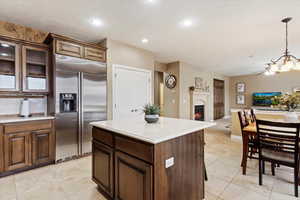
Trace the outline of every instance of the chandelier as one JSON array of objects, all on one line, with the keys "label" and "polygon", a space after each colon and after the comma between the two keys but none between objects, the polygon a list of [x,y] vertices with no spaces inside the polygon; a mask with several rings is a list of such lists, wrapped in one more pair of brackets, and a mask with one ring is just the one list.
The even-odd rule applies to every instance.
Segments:
[{"label": "chandelier", "polygon": [[286,72],[293,70],[300,70],[300,59],[299,59],[291,54],[290,53],[288,49],[288,23],[293,19],[290,17],[282,19],[282,22],[285,23],[286,31],[286,36],[285,40],[286,46],[285,50],[284,55],[275,60],[271,60],[271,63],[268,63],[264,73],[266,75],[273,75],[277,73]]}]

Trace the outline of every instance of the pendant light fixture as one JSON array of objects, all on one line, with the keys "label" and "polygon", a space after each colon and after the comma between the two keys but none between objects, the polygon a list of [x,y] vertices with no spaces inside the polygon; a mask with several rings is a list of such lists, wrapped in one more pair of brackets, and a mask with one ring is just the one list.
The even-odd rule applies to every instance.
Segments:
[{"label": "pendant light fixture", "polygon": [[285,40],[286,46],[285,50],[284,55],[275,60],[271,60],[271,63],[266,64],[269,66],[265,69],[265,75],[273,75],[277,73],[286,72],[293,70],[300,70],[300,60],[296,57],[291,54],[290,53],[288,49],[288,23],[293,19],[290,17],[282,19],[282,22],[285,23],[286,32],[286,36]]}]

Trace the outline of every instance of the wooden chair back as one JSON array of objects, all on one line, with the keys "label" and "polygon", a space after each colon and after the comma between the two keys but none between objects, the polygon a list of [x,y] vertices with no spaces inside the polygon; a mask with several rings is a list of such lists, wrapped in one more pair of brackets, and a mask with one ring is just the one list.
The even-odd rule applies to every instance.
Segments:
[{"label": "wooden chair back", "polygon": [[249,125],[249,122],[245,113],[245,111],[239,111],[238,114],[241,128],[242,132],[244,128]]},{"label": "wooden chair back", "polygon": [[254,109],[251,109],[250,111],[251,121],[252,123],[256,122],[256,116],[254,112]]},{"label": "wooden chair back", "polygon": [[293,156],[295,165],[298,161],[299,155],[299,137],[300,123],[283,123],[261,120],[257,120],[256,122],[258,138],[259,149],[260,157],[262,150],[267,150],[281,155],[288,156]]}]

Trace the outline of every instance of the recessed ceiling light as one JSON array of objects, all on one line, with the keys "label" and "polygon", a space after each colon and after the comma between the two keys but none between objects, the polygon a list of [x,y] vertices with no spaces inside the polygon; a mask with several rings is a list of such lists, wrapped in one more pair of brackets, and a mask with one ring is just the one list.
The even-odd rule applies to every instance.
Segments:
[{"label": "recessed ceiling light", "polygon": [[148,43],[150,41],[146,38],[144,38],[140,41],[142,41],[142,43]]},{"label": "recessed ceiling light", "polygon": [[103,23],[100,19],[96,18],[92,18],[90,21],[91,24],[95,26],[99,26],[103,25]]},{"label": "recessed ceiling light", "polygon": [[9,45],[7,44],[1,43],[1,46],[4,47],[9,47]]},{"label": "recessed ceiling light", "polygon": [[193,25],[193,21],[190,19],[186,19],[181,22],[182,26],[187,27],[189,27]]}]

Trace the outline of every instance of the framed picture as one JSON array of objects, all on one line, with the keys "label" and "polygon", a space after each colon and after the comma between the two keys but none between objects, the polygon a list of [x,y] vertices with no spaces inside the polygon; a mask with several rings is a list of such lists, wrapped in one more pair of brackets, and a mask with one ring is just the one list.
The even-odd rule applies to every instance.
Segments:
[{"label": "framed picture", "polygon": [[237,91],[237,93],[244,93],[245,91],[245,83],[240,82],[242,83],[237,83],[236,87]]},{"label": "framed picture", "polygon": [[236,101],[238,105],[245,105],[245,95],[241,94],[239,95],[237,95],[237,97]]}]

